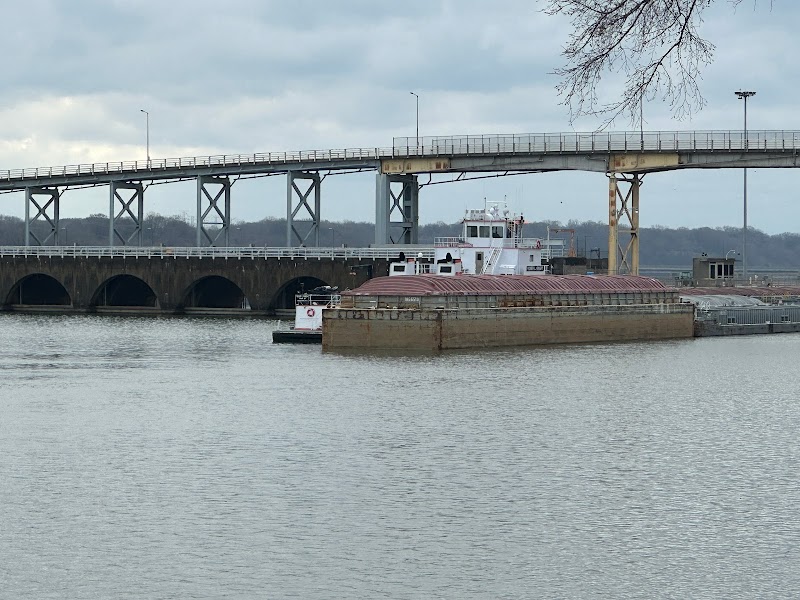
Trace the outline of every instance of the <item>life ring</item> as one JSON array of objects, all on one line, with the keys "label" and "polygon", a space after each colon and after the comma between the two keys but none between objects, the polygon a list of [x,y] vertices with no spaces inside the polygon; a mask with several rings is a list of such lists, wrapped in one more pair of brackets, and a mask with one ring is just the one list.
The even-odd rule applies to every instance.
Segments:
[{"label": "life ring", "polygon": [[536,244],[536,248],[539,249],[541,249],[541,240],[537,240]]},{"label": "life ring", "polygon": [[314,317],[315,315],[315,309],[310,307],[308,309],[307,307],[306,313],[308,317]]}]

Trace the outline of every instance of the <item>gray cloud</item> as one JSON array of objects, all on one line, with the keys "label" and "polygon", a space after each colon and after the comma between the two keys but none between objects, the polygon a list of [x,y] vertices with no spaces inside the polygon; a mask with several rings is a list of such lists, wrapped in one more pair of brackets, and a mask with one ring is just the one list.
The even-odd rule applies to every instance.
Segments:
[{"label": "gray cloud", "polygon": [[[560,63],[559,50],[568,32],[567,22],[542,15],[541,4],[530,0],[409,2],[234,1],[230,2],[78,1],[33,1],[3,7],[8,30],[0,40],[5,82],[0,89],[0,169],[142,158],[144,153],[144,108],[150,112],[152,156],[162,156],[356,147],[390,146],[393,137],[414,135],[415,101],[409,91],[420,94],[420,128],[423,135],[570,131],[567,112],[554,92],[555,78],[548,74]],[[722,1],[710,10],[704,29],[717,46],[715,63],[706,71],[703,87],[709,106],[690,121],[675,122],[656,97],[643,108],[648,129],[736,129],[741,125],[741,106],[731,92],[743,86],[759,90],[749,113],[751,128],[799,129],[793,97],[798,71],[791,49],[800,6],[778,3],[773,9],[733,11]],[[458,219],[464,206],[488,196],[511,198],[533,218],[605,220],[606,178],[598,175],[567,173],[424,188],[422,217],[425,221]],[[642,223],[670,225],[740,225],[738,171],[659,175],[651,177],[643,193]],[[753,173],[752,204],[766,209],[751,216],[752,225],[774,232],[793,227],[800,214],[794,195],[795,171]],[[326,217],[371,219],[374,182],[371,175],[333,178],[325,186]],[[235,208],[237,218],[260,218],[266,214],[281,215],[285,205],[283,183],[249,184]],[[193,212],[191,192],[164,185],[150,193],[148,210]],[[104,194],[72,193],[65,214],[104,211]],[[0,195],[0,213],[19,214],[23,206],[18,197]],[[574,130],[594,130],[601,121],[585,118],[574,124]],[[610,73],[602,92],[613,98],[615,77]]]}]

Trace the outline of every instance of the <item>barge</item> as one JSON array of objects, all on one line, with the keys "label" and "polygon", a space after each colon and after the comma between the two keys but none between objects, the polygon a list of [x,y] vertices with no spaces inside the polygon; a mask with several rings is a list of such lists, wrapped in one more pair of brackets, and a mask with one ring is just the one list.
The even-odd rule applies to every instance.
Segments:
[{"label": "barge", "polygon": [[414,275],[403,277],[386,277],[373,279],[355,290],[343,293],[340,306],[326,311],[323,320],[323,347],[329,349],[357,348],[439,350],[549,344],[689,338],[693,336],[694,305],[680,301],[677,289],[667,287],[657,280],[638,276],[599,276],[581,275],[533,277],[517,276],[498,277],[480,276],[445,277],[436,275]]},{"label": "barge", "polygon": [[744,287],[710,288],[684,288],[681,293],[682,300],[693,304],[696,308],[694,331],[696,337],[790,333],[800,332],[800,287],[792,286],[748,286]]},{"label": "barge", "polygon": [[372,279],[357,289],[343,292],[339,306],[326,311],[322,321],[324,349],[352,348],[434,350],[587,342],[670,339],[693,337],[694,305],[680,301],[678,290],[655,279],[637,276],[551,275],[549,271],[550,247],[542,238],[523,238],[521,231],[524,220],[495,205],[485,209],[466,211],[461,237],[437,240],[432,263],[408,257],[390,265],[389,276]]}]

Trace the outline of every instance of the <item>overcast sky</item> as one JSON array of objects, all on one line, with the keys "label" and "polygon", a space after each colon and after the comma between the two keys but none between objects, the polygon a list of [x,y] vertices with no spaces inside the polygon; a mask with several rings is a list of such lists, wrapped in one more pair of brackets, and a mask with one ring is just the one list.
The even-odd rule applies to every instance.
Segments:
[{"label": "overcast sky", "polygon": [[[415,135],[415,99],[409,92],[418,92],[420,135],[434,135],[594,131],[603,123],[586,117],[570,125],[568,109],[559,103],[552,70],[561,65],[560,51],[569,33],[568,22],[542,14],[543,1],[521,0],[292,1],[244,0],[213,1],[11,0],[3,3],[4,32],[0,39],[4,81],[0,89],[0,169],[140,159],[145,158],[145,110],[150,112],[150,153],[153,158],[292,150],[392,146],[392,137]],[[707,13],[702,32],[716,45],[715,62],[705,71],[701,86],[709,105],[690,120],[674,121],[667,108],[653,101],[643,106],[646,130],[742,129],[742,104],[732,92],[743,87],[758,92],[748,103],[748,128],[800,130],[795,91],[800,80],[795,41],[800,4],[790,0],[745,0],[735,11],[726,0],[718,0]],[[466,208],[505,198],[514,210],[533,220],[607,220],[607,183],[604,175],[573,172],[510,177],[424,187],[420,199],[421,222],[458,221]],[[742,175],[740,170],[673,172],[647,175],[641,197],[641,226],[742,226]],[[769,233],[800,232],[800,170],[749,170],[749,225]],[[334,220],[373,221],[375,174],[329,176],[322,186],[322,218]],[[273,177],[234,184],[232,219],[249,221],[286,215],[285,177]],[[156,185],[146,192],[146,212],[192,215],[197,208],[193,184]],[[108,188],[68,191],[62,198],[61,217],[73,217],[108,211]],[[0,194],[0,214],[24,215],[23,194]],[[609,75],[603,93],[612,98],[616,92],[615,76]],[[632,124],[621,118],[611,130],[630,130]]]}]

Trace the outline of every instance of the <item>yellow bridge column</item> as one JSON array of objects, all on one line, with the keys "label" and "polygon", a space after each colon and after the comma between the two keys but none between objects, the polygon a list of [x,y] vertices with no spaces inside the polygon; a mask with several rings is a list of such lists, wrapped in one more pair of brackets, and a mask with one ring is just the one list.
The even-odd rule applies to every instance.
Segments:
[{"label": "yellow bridge column", "polygon": [[634,174],[631,185],[631,199],[630,228],[630,240],[629,244],[630,252],[630,274],[635,275],[639,275],[639,208],[640,188],[642,177]]},{"label": "yellow bridge column", "polygon": [[[626,176],[611,172],[609,176],[609,231],[608,270],[609,274],[624,274],[639,275],[639,202],[642,177],[636,174]],[[630,235],[624,248],[620,242],[620,233]],[[620,188],[620,183],[628,184],[628,188],[624,196]],[[621,219],[623,227],[619,227]]]},{"label": "yellow bridge column", "polygon": [[618,193],[617,180],[615,174],[611,173],[609,176],[609,220],[608,243],[608,274],[612,275],[617,273],[617,258],[618,248],[617,225],[617,197]]}]

